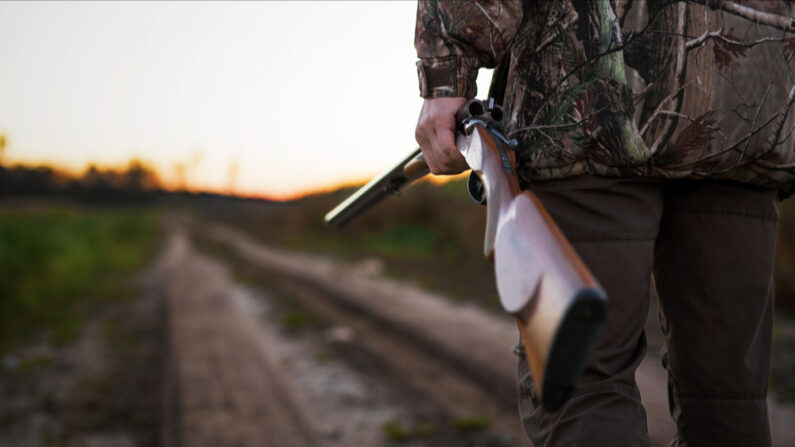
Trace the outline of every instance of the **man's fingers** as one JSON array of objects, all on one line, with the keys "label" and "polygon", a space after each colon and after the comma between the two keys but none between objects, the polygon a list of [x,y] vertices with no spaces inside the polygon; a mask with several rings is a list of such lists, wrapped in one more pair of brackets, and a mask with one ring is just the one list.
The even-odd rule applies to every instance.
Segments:
[{"label": "man's fingers", "polygon": [[432,133],[430,137],[429,148],[428,152],[431,157],[432,163],[428,165],[432,173],[436,175],[440,175],[445,174],[446,170],[446,163],[435,133]]},{"label": "man's fingers", "polygon": [[449,173],[458,173],[469,168],[463,156],[457,148],[455,142],[455,134],[453,129],[440,129],[436,135],[438,143],[446,157],[445,166]]},{"label": "man's fingers", "polygon": [[438,141],[433,122],[430,118],[419,123],[415,137],[419,144],[431,172],[436,175],[444,174],[448,171],[447,162],[444,152],[441,147]]},{"label": "man's fingers", "polygon": [[435,174],[439,171],[439,166],[436,160],[436,154],[432,147],[434,147],[428,135],[434,135],[428,131],[428,126],[427,122],[420,122],[417,127],[415,133],[415,138],[421,149],[430,171]]},{"label": "man's fingers", "polygon": [[426,146],[420,145],[427,162],[432,173],[437,175],[456,174],[468,168],[463,156],[458,151],[456,147],[453,132],[447,129],[442,129],[438,132],[435,132],[429,135]]}]

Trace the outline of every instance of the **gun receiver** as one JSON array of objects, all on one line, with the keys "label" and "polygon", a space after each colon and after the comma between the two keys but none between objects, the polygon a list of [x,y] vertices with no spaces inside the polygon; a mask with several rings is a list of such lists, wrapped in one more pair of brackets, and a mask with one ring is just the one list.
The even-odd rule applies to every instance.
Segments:
[{"label": "gun receiver", "polygon": [[[517,143],[506,138],[503,132],[505,114],[501,107],[490,101],[471,100],[456,115],[458,126],[456,144],[472,171],[467,187],[477,203],[487,203],[487,224],[484,248],[485,257],[494,264],[497,287],[503,309],[515,316],[537,392],[547,411],[555,411],[563,405],[577,383],[595,345],[604,319],[606,295],[564,236],[538,198],[530,191],[521,191],[516,175],[513,149]],[[427,166],[417,150],[391,170],[366,185],[327,215],[325,221],[335,226],[343,224],[406,184],[428,173]]]}]

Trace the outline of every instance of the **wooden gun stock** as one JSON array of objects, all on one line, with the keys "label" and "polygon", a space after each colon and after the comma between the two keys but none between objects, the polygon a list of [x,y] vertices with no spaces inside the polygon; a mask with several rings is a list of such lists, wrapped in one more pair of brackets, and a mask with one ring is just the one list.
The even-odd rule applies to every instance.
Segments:
[{"label": "wooden gun stock", "polygon": [[507,151],[505,137],[492,126],[493,119],[477,119],[484,114],[482,103],[478,105],[471,102],[467,106],[476,109],[467,114],[472,118],[465,128],[466,135],[458,134],[457,146],[484,187],[488,209],[484,255],[494,263],[498,292],[503,308],[515,316],[537,391],[547,411],[555,411],[566,401],[577,382],[594,347],[604,319],[606,296],[593,276],[575,252],[540,201],[532,192],[519,190],[512,154]]},{"label": "wooden gun stock", "polygon": [[[468,187],[477,202],[481,187],[488,209],[484,252],[487,259],[494,263],[498,292],[503,308],[515,316],[537,392],[546,410],[555,411],[566,401],[577,382],[594,347],[604,319],[606,295],[535,195],[519,188],[512,152],[506,147],[511,144],[500,131],[505,118],[502,109],[484,101],[472,100],[456,115],[460,129],[455,142],[479,182],[477,186],[470,180]],[[339,227],[403,186],[427,174],[429,169],[418,149],[393,168],[366,185],[326,215],[326,222]]]}]

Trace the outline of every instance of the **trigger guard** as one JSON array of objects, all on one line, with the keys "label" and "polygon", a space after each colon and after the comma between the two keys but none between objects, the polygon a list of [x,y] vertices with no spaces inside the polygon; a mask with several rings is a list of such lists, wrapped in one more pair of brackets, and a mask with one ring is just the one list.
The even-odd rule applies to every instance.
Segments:
[{"label": "trigger guard", "polygon": [[467,188],[470,196],[474,202],[485,206],[487,201],[485,189],[482,181],[478,175],[472,170],[469,177],[467,181]]}]

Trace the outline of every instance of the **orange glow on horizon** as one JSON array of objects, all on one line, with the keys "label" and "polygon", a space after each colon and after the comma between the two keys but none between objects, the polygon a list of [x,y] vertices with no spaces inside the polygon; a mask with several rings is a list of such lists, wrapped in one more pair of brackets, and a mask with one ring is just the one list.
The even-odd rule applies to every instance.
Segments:
[{"label": "orange glow on horizon", "polygon": [[[118,163],[96,162],[90,161],[79,167],[69,163],[59,163],[46,160],[3,160],[1,164],[8,168],[16,166],[28,168],[50,168],[61,178],[77,179],[85,175],[87,171],[93,167],[101,171],[123,172],[133,164],[139,164],[153,173],[161,189],[170,192],[185,191],[193,193],[200,193],[204,192],[244,198],[283,202],[295,200],[316,195],[329,194],[342,189],[358,188],[363,186],[379,174],[361,176],[305,188],[292,192],[280,193],[253,188],[247,188],[238,186],[233,188],[215,186],[199,179],[187,181],[164,175],[158,164],[144,159],[132,158],[126,161]],[[420,180],[438,185],[442,185],[448,182],[465,179],[469,174],[469,170],[456,175],[436,176],[431,174]]]}]

